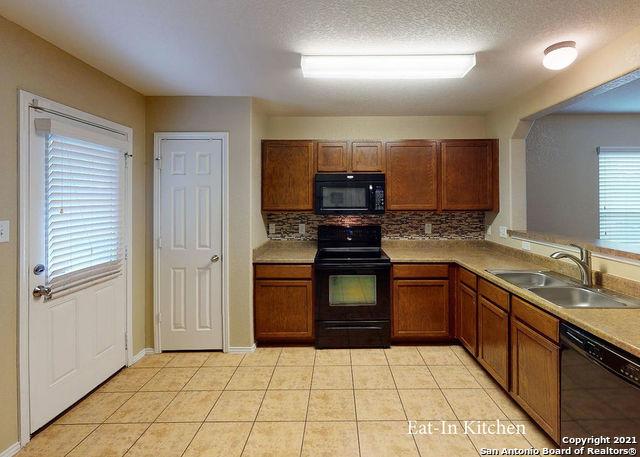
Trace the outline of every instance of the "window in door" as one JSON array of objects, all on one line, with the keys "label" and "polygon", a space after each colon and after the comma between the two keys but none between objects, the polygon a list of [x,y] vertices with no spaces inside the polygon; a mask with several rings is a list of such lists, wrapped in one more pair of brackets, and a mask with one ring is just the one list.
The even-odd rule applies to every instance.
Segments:
[{"label": "window in door", "polygon": [[94,143],[69,136],[50,133],[45,137],[45,245],[47,265],[47,284],[54,293],[92,281],[106,279],[119,274],[123,267],[123,154],[121,150],[105,144]]},{"label": "window in door", "polygon": [[620,242],[640,242],[640,147],[627,148],[609,147],[599,147],[598,151],[599,157],[599,234],[601,239]]}]

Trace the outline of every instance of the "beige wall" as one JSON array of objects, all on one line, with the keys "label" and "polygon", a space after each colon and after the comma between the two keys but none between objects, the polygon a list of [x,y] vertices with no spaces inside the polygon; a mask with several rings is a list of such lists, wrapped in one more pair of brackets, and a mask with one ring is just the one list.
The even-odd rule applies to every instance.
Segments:
[{"label": "beige wall", "polygon": [[535,121],[526,139],[527,230],[568,235],[588,239],[599,239],[599,219],[598,147],[625,147],[640,146],[640,114],[555,114],[545,116]]},{"label": "beige wall", "polygon": [[265,226],[261,211],[261,140],[266,137],[267,118],[260,101],[256,99],[252,99],[251,118],[251,219],[252,217],[251,230],[252,248],[256,248],[268,240]]},{"label": "beige wall", "polygon": [[131,127],[134,133],[133,186],[133,242],[132,249],[134,316],[134,352],[144,347],[145,293],[145,219],[135,216],[143,214],[146,205],[144,137],[145,121],[145,102],[143,96],[85,64],[22,28],[0,17],[0,117],[0,152],[2,165],[0,169],[0,219],[9,219],[11,226],[11,242],[0,244],[0,338],[0,437],[0,452],[18,440],[17,348],[17,338],[18,158],[17,140],[18,134],[18,89],[23,89],[53,100]]},{"label": "beige wall", "polygon": [[[150,161],[153,156],[153,132],[206,131],[229,132],[229,274],[229,301],[230,347],[248,347],[253,345],[252,304],[252,292],[250,287],[252,279],[252,213],[251,209],[252,193],[251,153],[252,149],[251,133],[251,117],[252,101],[250,97],[148,97],[146,119],[147,143],[147,156]],[[152,300],[147,300],[147,322],[153,322],[152,309]],[[153,328],[147,325],[147,344],[153,344]],[[152,238],[152,224],[148,224],[148,236]],[[152,254],[150,243],[148,256]]]},{"label": "beige wall", "polygon": [[[487,126],[489,136],[499,138],[500,144],[500,184],[501,212],[496,216],[492,215],[487,218],[487,223],[491,224],[491,235],[487,235],[487,239],[514,247],[521,248],[520,240],[500,238],[499,233],[500,226],[517,229],[526,229],[526,207],[525,138],[531,125],[530,119],[540,112],[549,113],[554,106],[560,105],[571,99],[620,77],[640,69],[640,26],[633,30],[613,41],[544,83],[532,89],[515,99],[506,101],[499,109],[489,114]],[[611,274],[637,280],[640,275],[640,269],[638,265],[604,259],[597,259],[594,267]],[[549,253],[548,247],[533,243],[532,250],[545,255]]]},{"label": "beige wall", "polygon": [[268,118],[266,128],[267,138],[279,139],[410,139],[431,138],[435,139],[444,138],[484,138],[487,134],[485,116],[337,116],[333,117],[317,116],[273,116]]}]

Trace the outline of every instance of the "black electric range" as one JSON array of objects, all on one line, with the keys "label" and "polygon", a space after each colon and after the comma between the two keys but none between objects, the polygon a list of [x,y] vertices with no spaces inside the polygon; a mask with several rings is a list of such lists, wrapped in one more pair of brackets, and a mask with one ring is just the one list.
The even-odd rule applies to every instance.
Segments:
[{"label": "black electric range", "polygon": [[390,277],[391,261],[381,248],[381,229],[380,225],[350,226],[321,225],[318,230],[318,249],[315,259],[315,283],[316,305],[315,317],[316,333],[316,348],[350,348],[389,347],[390,333]]}]

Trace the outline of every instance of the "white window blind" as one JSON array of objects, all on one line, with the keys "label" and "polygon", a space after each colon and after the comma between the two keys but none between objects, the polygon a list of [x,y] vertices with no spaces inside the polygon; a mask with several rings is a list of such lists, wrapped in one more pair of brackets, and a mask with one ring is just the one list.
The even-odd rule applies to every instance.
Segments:
[{"label": "white window blind", "polygon": [[599,227],[600,239],[624,242],[640,242],[640,148],[629,148],[599,147],[598,151],[599,157]]},{"label": "white window blind", "polygon": [[54,294],[98,280],[105,280],[120,274],[123,268],[123,219],[124,157],[122,151],[112,146],[94,143],[66,136],[50,133],[46,137],[46,210],[46,225],[45,240],[47,264],[47,284]]}]

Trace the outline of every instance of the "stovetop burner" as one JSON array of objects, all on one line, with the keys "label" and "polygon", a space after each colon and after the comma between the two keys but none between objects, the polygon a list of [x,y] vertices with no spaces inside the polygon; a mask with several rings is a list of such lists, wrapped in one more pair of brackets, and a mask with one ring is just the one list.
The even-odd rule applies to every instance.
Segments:
[{"label": "stovetop burner", "polygon": [[379,248],[363,249],[349,249],[328,248],[324,249],[319,249],[314,260],[317,262],[331,261],[332,262],[340,261],[351,262],[363,261],[372,262],[389,262],[390,260],[388,256]]},{"label": "stovetop burner", "polygon": [[390,262],[389,257],[381,250],[381,227],[378,225],[350,226],[322,225],[318,227],[318,250],[315,259],[316,263],[329,262],[347,262],[349,263],[362,261],[380,263],[386,263]]}]

